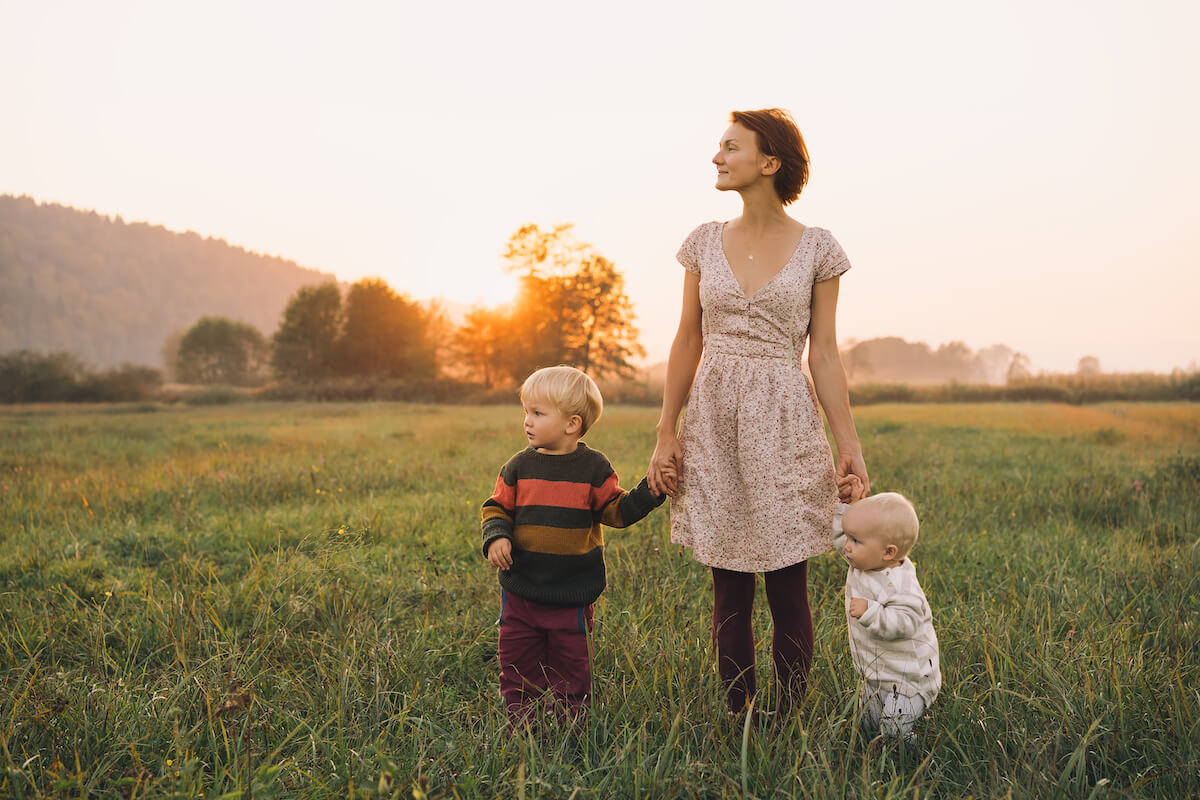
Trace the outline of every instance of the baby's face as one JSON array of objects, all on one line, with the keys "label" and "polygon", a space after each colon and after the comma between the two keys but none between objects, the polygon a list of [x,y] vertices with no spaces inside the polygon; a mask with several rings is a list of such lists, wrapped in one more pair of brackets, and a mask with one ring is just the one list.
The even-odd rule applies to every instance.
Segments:
[{"label": "baby's face", "polygon": [[868,508],[852,506],[843,517],[843,531],[846,536],[843,552],[848,562],[857,569],[865,571],[879,570],[889,563],[886,552],[890,544],[876,530],[873,512]]}]

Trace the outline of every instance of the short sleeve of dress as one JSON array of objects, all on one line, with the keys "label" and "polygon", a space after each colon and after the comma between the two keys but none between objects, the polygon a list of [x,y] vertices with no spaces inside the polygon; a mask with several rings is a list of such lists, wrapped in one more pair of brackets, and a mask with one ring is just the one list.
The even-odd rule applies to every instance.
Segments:
[{"label": "short sleeve of dress", "polygon": [[692,231],[686,238],[676,254],[676,258],[686,270],[698,276],[701,274],[700,262],[707,225],[701,225]]},{"label": "short sleeve of dress", "polygon": [[844,251],[832,234],[827,231],[822,231],[824,240],[819,247],[815,273],[815,282],[822,282],[839,276],[852,267]]}]

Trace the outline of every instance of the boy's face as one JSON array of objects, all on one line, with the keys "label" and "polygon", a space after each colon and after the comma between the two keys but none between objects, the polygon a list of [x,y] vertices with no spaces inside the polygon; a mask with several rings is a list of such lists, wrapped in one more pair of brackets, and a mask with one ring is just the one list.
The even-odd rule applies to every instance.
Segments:
[{"label": "boy's face", "polygon": [[843,551],[848,562],[857,569],[865,571],[879,570],[896,559],[897,549],[876,531],[873,512],[867,508],[851,506],[844,516],[842,525],[846,538]]},{"label": "boy's face", "polygon": [[561,454],[571,452],[575,449],[582,421],[578,415],[567,417],[552,403],[539,399],[525,399],[523,403],[524,413],[524,430],[530,445],[541,452],[551,454]]}]

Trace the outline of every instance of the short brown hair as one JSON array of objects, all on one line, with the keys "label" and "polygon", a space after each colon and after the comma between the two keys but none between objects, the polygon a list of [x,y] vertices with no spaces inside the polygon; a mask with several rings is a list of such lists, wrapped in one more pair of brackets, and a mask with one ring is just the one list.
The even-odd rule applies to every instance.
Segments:
[{"label": "short brown hair", "polygon": [[757,138],[758,149],[766,155],[778,158],[782,164],[773,177],[774,188],[783,205],[787,205],[797,199],[807,182],[809,175],[809,157],[803,137],[788,111],[778,108],[749,111],[732,111],[730,120],[755,132]]}]

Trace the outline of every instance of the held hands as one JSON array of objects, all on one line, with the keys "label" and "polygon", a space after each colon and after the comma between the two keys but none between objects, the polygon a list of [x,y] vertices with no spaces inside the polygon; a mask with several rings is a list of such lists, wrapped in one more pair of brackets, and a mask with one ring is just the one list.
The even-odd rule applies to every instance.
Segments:
[{"label": "held hands", "polygon": [[511,547],[511,541],[505,537],[501,537],[492,541],[488,548],[487,559],[492,566],[500,570],[506,571],[512,566]]},{"label": "held hands", "polygon": [[855,619],[860,619],[867,609],[867,600],[862,598],[851,598],[849,604],[848,610],[849,616]]},{"label": "held hands", "polygon": [[[836,466],[836,477],[840,500],[844,502],[850,502],[868,496],[870,492],[870,484],[865,461],[860,451],[851,451],[844,453],[839,452],[839,456]],[[853,493],[852,476],[861,482],[861,495],[856,498]]]},{"label": "held hands", "polygon": [[658,440],[647,470],[647,485],[655,496],[665,495],[675,498],[679,487],[678,479],[682,462],[682,452],[677,439],[674,435],[661,435]]},{"label": "held hands", "polygon": [[838,480],[839,501],[845,503],[853,503],[865,498],[867,494],[866,488],[860,478],[854,474],[850,474]]}]

